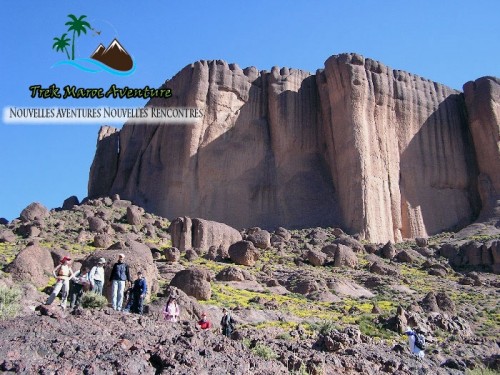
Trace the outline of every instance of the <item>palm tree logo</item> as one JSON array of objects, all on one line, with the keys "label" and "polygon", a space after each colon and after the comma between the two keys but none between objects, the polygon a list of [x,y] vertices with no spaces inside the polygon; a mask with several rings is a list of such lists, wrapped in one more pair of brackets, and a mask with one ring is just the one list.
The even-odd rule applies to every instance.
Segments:
[{"label": "palm tree logo", "polygon": [[70,39],[66,37],[67,33],[65,33],[59,38],[55,37],[53,38],[55,41],[52,47],[54,49],[55,47],[56,51],[66,52],[68,59],[71,59],[69,54],[67,48],[70,44],[69,43]]},{"label": "palm tree logo", "polygon": [[71,58],[66,48],[69,46],[69,38],[66,38],[66,33],[60,38],[54,38],[55,42],[53,46],[57,51],[65,51],[67,54],[69,60],[75,60],[75,37],[78,36],[79,38],[82,32],[86,34],[88,29],[91,29],[91,25],[86,21],[84,19],[88,16],[84,15],[77,18],[74,14],[69,14],[70,21],[66,22],[65,25],[69,26],[68,32],[73,32],[72,38],[71,49]]}]

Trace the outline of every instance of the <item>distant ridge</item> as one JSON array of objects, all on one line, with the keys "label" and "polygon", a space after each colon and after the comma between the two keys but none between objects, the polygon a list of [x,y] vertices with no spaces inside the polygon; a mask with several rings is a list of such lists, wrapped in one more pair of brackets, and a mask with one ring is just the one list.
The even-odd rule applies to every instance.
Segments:
[{"label": "distant ridge", "polygon": [[101,62],[112,68],[116,70],[123,71],[127,71],[133,68],[133,63],[132,59],[130,55],[123,47],[116,38],[115,38],[106,49],[103,44],[99,44],[95,51],[91,54],[91,58]]}]

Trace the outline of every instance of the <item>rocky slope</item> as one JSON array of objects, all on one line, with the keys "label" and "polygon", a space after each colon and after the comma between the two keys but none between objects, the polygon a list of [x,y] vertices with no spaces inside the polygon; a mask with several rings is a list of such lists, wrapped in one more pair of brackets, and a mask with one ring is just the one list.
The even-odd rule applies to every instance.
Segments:
[{"label": "rocky slope", "polygon": [[[500,370],[498,276],[485,271],[500,271],[500,238],[499,234],[466,236],[466,232],[446,233],[428,239],[420,238],[395,245],[360,242],[337,228],[315,228],[291,231],[280,227],[271,232],[257,228],[238,231],[224,224],[186,217],[178,218],[171,223],[115,196],[86,201],[83,205],[68,199],[64,210],[49,211],[39,204],[29,205],[17,219],[0,227],[0,253],[5,272],[0,273],[0,299],[10,290],[18,290],[21,297],[19,317],[8,317],[8,306],[0,304],[0,373],[87,374],[189,374],[381,374],[458,374],[487,367]],[[132,270],[144,270],[151,290],[145,316],[119,313],[109,308],[62,310],[55,304],[49,308],[42,305],[54,282],[47,276],[63,255],[72,255],[75,267],[94,264],[99,257],[107,258],[106,273],[120,252],[125,253]],[[410,355],[402,332],[408,325],[425,331],[428,344],[425,360],[418,360]],[[181,307],[181,323],[167,324],[161,318],[161,310],[171,292],[176,293]],[[218,332],[222,306],[230,308],[238,324],[232,339],[225,339]],[[204,310],[215,326],[207,332],[196,331],[195,322]]]},{"label": "rocky slope", "polygon": [[117,193],[152,212],[169,217],[185,215],[219,221],[238,227],[262,226],[271,228],[280,225],[295,228],[319,226],[337,226],[375,242],[432,235],[451,228],[462,227],[476,219],[482,209],[481,221],[496,217],[500,152],[498,151],[500,80],[488,76],[466,84],[464,93],[406,72],[392,69],[380,63],[356,54],[331,56],[315,75],[295,69],[273,67],[271,71],[259,71],[253,67],[243,69],[223,61],[200,61],[186,67],[164,84],[173,90],[173,97],[165,100],[154,99],[148,105],[198,107],[205,113],[201,122],[186,126],[125,125],[121,131],[107,127],[101,128],[95,158],[90,172],[89,197],[97,197]]}]

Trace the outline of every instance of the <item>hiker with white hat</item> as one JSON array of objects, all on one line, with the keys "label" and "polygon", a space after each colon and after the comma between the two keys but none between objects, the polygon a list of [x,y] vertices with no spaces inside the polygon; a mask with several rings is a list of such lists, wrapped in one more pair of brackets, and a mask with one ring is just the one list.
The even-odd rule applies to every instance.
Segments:
[{"label": "hiker with white hat", "polygon": [[415,355],[419,358],[424,358],[425,340],[424,336],[408,327],[405,331],[404,334],[408,335],[408,340],[411,353]]},{"label": "hiker with white hat", "polygon": [[104,283],[104,266],[106,262],[105,258],[100,258],[98,261],[97,265],[94,266],[91,270],[89,274],[89,279],[92,287],[92,291],[97,294],[102,295]]}]

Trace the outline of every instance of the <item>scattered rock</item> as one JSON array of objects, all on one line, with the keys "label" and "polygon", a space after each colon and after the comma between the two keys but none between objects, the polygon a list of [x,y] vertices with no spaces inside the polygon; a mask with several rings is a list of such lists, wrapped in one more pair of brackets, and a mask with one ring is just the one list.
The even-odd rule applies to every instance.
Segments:
[{"label": "scattered rock", "polygon": [[407,263],[414,263],[421,256],[415,251],[410,249],[406,249],[404,250],[403,250],[398,253],[397,254],[395,258],[400,262]]},{"label": "scattered rock", "polygon": [[6,228],[4,229],[0,229],[0,243],[11,243],[15,242],[17,238],[15,234],[12,231],[12,230]]},{"label": "scattered rock", "polygon": [[428,242],[427,238],[422,237],[419,237],[415,238],[416,245],[421,248],[423,248],[427,247],[428,243]]},{"label": "scattered rock", "polygon": [[352,249],[353,251],[358,252],[363,252],[364,250],[364,245],[360,242],[357,240],[349,236],[345,235],[338,238],[333,241],[334,244],[340,244],[348,247]]},{"label": "scattered rock", "polygon": [[284,239],[285,241],[289,241],[291,239],[291,235],[289,231],[286,229],[282,227],[280,227],[275,230],[275,234],[280,237]]},{"label": "scattered rock", "polygon": [[184,254],[185,259],[191,262],[195,260],[199,257],[195,250],[191,249],[187,249],[189,250],[186,250],[185,255]]},{"label": "scattered rock", "polygon": [[399,275],[399,271],[395,268],[388,265],[381,261],[376,261],[378,262],[374,262],[369,268],[369,272],[377,274],[380,275],[384,275],[395,276]]}]

